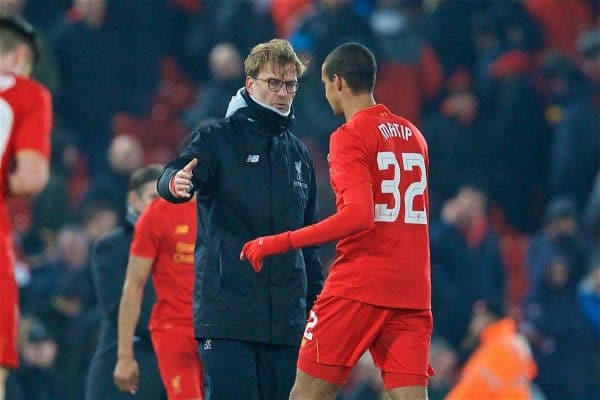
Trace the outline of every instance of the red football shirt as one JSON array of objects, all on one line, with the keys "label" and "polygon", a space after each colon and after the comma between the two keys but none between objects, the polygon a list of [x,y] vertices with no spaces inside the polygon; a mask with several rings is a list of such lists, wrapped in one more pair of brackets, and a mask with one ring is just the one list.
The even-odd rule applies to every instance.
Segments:
[{"label": "red football shirt", "polygon": [[50,152],[50,134],[52,123],[52,107],[50,94],[44,86],[28,78],[12,75],[0,75],[0,269],[12,269],[12,251],[10,241],[10,232],[8,211],[6,201],[8,190],[8,177],[15,156],[18,152],[28,150],[36,151],[48,159]]},{"label": "red football shirt", "polygon": [[417,309],[430,309],[430,261],[428,223],[428,210],[429,206],[427,176],[429,162],[426,142],[418,129],[407,120],[391,113],[385,106],[378,104],[357,112],[350,120],[331,135],[329,159],[331,184],[335,192],[338,209],[344,191],[355,186],[371,184],[375,206],[375,223],[367,230],[340,240],[336,248],[337,257],[332,266],[324,287],[323,293],[387,307]]},{"label": "red football shirt", "polygon": [[192,201],[180,204],[172,204],[163,199],[156,199],[142,214],[136,224],[134,235],[130,250],[131,255],[154,259],[152,278],[156,295],[156,301],[153,307],[149,326],[149,330],[170,329],[177,329],[187,336],[193,336],[192,297],[194,282],[194,251],[197,228],[196,202]]}]

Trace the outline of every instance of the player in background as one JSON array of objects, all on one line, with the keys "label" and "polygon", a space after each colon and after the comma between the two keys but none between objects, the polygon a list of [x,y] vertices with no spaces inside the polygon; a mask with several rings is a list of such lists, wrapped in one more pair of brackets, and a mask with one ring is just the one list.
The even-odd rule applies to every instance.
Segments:
[{"label": "player in background", "polygon": [[113,375],[115,384],[122,390],[134,394],[137,390],[140,372],[133,350],[133,338],[140,311],[144,289],[147,279],[151,274],[156,296],[156,302],[153,307],[149,326],[152,342],[157,356],[160,374],[169,400],[203,400],[203,370],[197,350],[197,344],[194,336],[192,314],[192,294],[194,283],[194,245],[197,231],[196,214],[196,200],[191,201],[180,205],[173,204],[161,199],[155,200],[142,214],[136,224],[119,311],[118,330],[118,358]]},{"label": "player in background", "polygon": [[331,135],[329,159],[331,184],[336,195],[336,213],[321,222],[296,230],[258,238],[245,244],[240,258],[247,258],[257,273],[262,270],[263,257],[339,239],[336,250],[337,255],[323,289],[310,314],[299,354],[297,376],[289,399],[316,400],[334,399],[341,385],[345,383],[361,355],[368,349],[381,372],[385,389],[392,400],[405,399],[427,399],[427,379],[434,373],[428,363],[432,321],[430,298],[430,260],[428,226],[427,145],[421,133],[411,122],[390,112],[384,105],[376,103],[373,96],[376,68],[374,56],[366,47],[356,43],[346,43],[333,50],[323,62],[322,79],[328,101],[335,115],[344,115],[346,122]]},{"label": "player in background", "polygon": [[28,78],[39,57],[39,48],[35,31],[29,23],[20,17],[0,17],[0,295],[0,400],[4,400],[5,384],[9,369],[18,367],[17,338],[19,313],[18,308],[18,291],[14,275],[14,256],[12,247],[10,223],[6,201],[9,196],[30,196],[39,193],[47,183],[49,175],[50,134],[52,123],[52,107],[50,94],[46,87]]},{"label": "player in background", "polygon": [[[117,359],[118,335],[118,316],[120,297],[125,279],[130,247],[133,237],[134,227],[140,215],[158,195],[156,188],[156,182],[162,171],[161,164],[151,164],[134,170],[129,180],[126,217],[124,222],[109,234],[96,242],[91,253],[91,265],[93,276],[93,281],[101,315],[100,331],[97,345],[88,369],[85,391],[85,400],[127,400],[131,397],[129,393],[122,392],[112,383],[112,375]],[[144,367],[144,373],[140,379],[140,387],[137,394],[140,398],[151,400],[160,400],[166,397],[160,377],[155,353],[152,345],[148,328],[151,310],[156,300],[152,284],[146,284],[140,310],[140,315],[135,331],[134,350],[137,358]]]}]

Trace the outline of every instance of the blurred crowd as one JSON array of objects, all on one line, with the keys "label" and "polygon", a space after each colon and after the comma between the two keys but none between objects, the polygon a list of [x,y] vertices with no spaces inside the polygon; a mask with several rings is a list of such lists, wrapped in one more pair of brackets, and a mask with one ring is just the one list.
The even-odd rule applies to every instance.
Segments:
[{"label": "blurred crowd", "polygon": [[[21,367],[9,376],[8,400],[82,400],[87,367],[96,343],[99,317],[89,264],[90,246],[124,219],[128,178],[133,170],[147,163],[164,163],[172,159],[184,134],[207,120],[223,117],[231,96],[244,84],[242,60],[254,44],[275,37],[287,38],[309,66],[293,105],[296,118],[294,131],[310,148],[318,174],[322,218],[334,212],[334,198],[329,188],[326,158],[329,134],[342,122],[328,107],[320,80],[320,66],[326,53],[343,42],[358,41],[372,48],[379,63],[375,97],[396,113],[414,121],[428,140],[430,156],[430,208],[434,334],[430,361],[437,373],[430,381],[430,399],[442,399],[455,383],[475,344],[471,334],[474,304],[493,304],[518,321],[519,330],[529,342],[538,368],[536,397],[550,399],[599,399],[600,389],[600,3],[591,0],[0,0],[0,12],[24,14],[40,31],[44,54],[34,76],[52,90],[55,107],[51,177],[48,186],[32,203],[16,200],[10,204],[19,261],[16,270],[21,299]],[[339,399],[366,400],[381,398],[381,381],[367,354]],[[322,260],[332,262],[333,245],[322,247]]]}]

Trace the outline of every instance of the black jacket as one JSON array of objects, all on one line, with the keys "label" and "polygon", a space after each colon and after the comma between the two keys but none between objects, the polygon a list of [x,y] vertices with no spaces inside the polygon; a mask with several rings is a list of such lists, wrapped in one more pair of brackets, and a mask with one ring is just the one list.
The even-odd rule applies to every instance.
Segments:
[{"label": "black jacket", "polygon": [[309,152],[300,140],[288,130],[293,121],[293,115],[283,117],[258,105],[242,90],[233,98],[226,119],[203,126],[196,130],[192,141],[177,158],[166,166],[158,183],[158,191],[161,196],[174,203],[186,201],[172,197],[168,187],[171,177],[191,160],[197,157],[198,163],[193,172],[193,184],[198,196],[198,232],[195,256],[194,323],[196,336],[200,338],[224,338],[285,345],[299,345],[308,311],[322,287],[323,277],[322,267],[316,247],[297,250],[265,259],[264,268],[260,273],[255,273],[248,262],[238,260],[244,242],[257,237],[295,229],[317,222],[317,194],[314,170]]},{"label": "black jacket", "polygon": [[[94,284],[102,317],[97,345],[89,366],[85,386],[85,400],[92,400],[102,399],[123,400],[132,398],[129,393],[119,391],[112,381],[112,374],[117,361],[118,339],[118,314],[121,295],[126,273],[129,251],[133,235],[133,224],[135,216],[128,212],[127,220],[123,225],[95,243],[92,253],[91,262]],[[151,309],[155,301],[155,296],[152,283],[148,282],[145,287],[143,301],[135,334],[140,340],[134,341],[134,352],[141,369],[140,381],[137,394],[138,398],[159,400],[166,398],[158,369],[158,365],[151,342],[148,327]]]},{"label": "black jacket", "polygon": [[[116,331],[118,323],[118,315],[121,296],[127,268],[130,245],[132,240],[134,227],[132,223],[128,220],[105,237],[97,241],[94,245],[91,257],[91,264],[93,280],[102,318],[110,326]],[[149,339],[148,324],[152,307],[155,301],[155,296],[152,284],[148,282],[144,290],[144,295],[138,323],[136,329],[135,335],[143,339]]]}]

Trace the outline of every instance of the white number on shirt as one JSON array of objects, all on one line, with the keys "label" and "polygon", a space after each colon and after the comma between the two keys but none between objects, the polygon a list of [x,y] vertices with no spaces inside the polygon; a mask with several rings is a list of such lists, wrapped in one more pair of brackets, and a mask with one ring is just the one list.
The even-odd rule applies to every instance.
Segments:
[{"label": "white number on shirt", "polygon": [[1,160],[6,150],[12,129],[13,125],[13,118],[14,120],[13,112],[11,107],[4,99],[0,98],[0,160]]},{"label": "white number on shirt", "polygon": [[[394,222],[398,217],[401,205],[401,194],[399,188],[401,177],[401,170],[397,158],[393,152],[381,152],[377,153],[378,170],[386,170],[393,166],[394,170],[393,180],[383,180],[381,184],[381,192],[385,194],[391,194],[394,199],[394,204],[393,208],[388,208],[387,204],[375,204],[375,222]],[[418,153],[402,153],[403,167],[404,171],[412,171],[414,166],[421,170],[421,179],[417,182],[412,182],[408,187],[404,195],[405,211],[404,222],[411,224],[427,224],[427,216],[425,210],[413,210],[413,203],[416,196],[423,195],[427,185],[426,170],[424,159],[422,155]]]},{"label": "white number on shirt", "polygon": [[309,319],[306,325],[305,331],[303,336],[308,340],[312,340],[313,338],[313,333],[309,331],[314,328],[317,324],[318,320],[316,313],[312,310],[311,309]]}]

